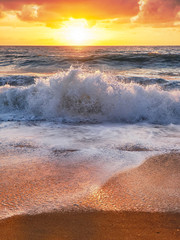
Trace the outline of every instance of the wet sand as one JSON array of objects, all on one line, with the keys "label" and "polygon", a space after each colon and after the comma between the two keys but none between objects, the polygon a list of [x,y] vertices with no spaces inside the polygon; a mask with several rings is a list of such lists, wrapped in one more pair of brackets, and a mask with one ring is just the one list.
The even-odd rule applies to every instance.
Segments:
[{"label": "wet sand", "polygon": [[[180,153],[171,153],[153,157],[144,162],[141,166],[116,175],[107,181],[100,189],[90,196],[87,197],[77,204],[78,210],[45,213],[33,215],[24,215],[11,217],[0,221],[0,240],[19,240],[24,239],[31,240],[42,239],[53,240],[57,239],[62,240],[83,240],[87,239],[98,240],[113,240],[117,239],[130,240],[147,240],[157,239],[164,240],[175,240],[180,238],[180,213],[178,213],[180,206],[180,180],[179,176],[180,172]],[[80,207],[81,206],[87,211],[82,211]]]},{"label": "wet sand", "polygon": [[18,216],[3,220],[0,223],[0,240],[117,240],[134,240],[138,239],[149,240],[177,240],[180,236],[180,232],[178,222],[180,221],[180,217],[178,214],[156,213],[147,213],[123,212],[119,213],[113,212],[105,212],[73,212],[41,214],[32,216]]},{"label": "wet sand", "polygon": [[169,154],[165,154],[149,158],[143,164],[136,168],[121,173],[114,176],[110,179],[96,192],[86,201],[94,208],[104,210],[132,211],[153,212],[173,212],[180,211],[180,153],[171,153]]}]

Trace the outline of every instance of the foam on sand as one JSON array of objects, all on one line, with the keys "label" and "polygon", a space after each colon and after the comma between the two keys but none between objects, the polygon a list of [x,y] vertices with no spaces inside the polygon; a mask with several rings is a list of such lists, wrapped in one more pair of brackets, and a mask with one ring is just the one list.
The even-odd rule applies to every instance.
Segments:
[{"label": "foam on sand", "polygon": [[144,163],[140,166],[134,169],[125,172],[115,176],[105,183],[103,187],[99,190],[88,200],[86,200],[91,206],[97,209],[106,210],[115,210],[122,211],[126,210],[130,211],[165,212],[178,212],[180,208],[180,188],[179,190],[180,182],[180,153],[171,153],[153,157],[149,159]]}]

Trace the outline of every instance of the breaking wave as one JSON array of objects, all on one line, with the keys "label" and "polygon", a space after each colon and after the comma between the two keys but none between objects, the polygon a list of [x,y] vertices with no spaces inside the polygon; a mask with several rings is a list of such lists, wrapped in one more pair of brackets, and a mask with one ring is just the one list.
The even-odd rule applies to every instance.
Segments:
[{"label": "breaking wave", "polygon": [[35,84],[28,86],[13,86],[5,85],[0,88],[0,120],[59,120],[81,122],[103,122],[101,121],[134,123],[144,121],[151,123],[164,124],[174,123],[175,124],[180,124],[180,90],[163,91],[157,84],[144,86],[133,82],[124,82],[112,75],[99,72],[91,73],[86,72],[81,69],[70,69],[70,71],[58,73],[45,79],[37,80]]},{"label": "breaking wave", "polygon": [[0,86],[8,85],[13,86],[23,86],[30,85],[35,83],[34,78],[33,76],[17,75],[12,75],[14,76],[8,75],[10,76],[6,76],[0,77]]}]

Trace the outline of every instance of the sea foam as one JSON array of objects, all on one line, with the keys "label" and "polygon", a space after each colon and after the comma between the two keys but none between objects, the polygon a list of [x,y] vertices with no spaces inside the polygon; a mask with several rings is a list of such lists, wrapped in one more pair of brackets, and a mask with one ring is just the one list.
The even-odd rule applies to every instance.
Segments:
[{"label": "sea foam", "polygon": [[63,119],[67,121],[80,122],[92,121],[101,122],[105,121],[114,122],[121,122],[134,123],[144,121],[151,123],[164,124],[172,123],[176,124],[180,123],[180,90],[163,91],[158,85],[143,86],[132,82],[128,83],[122,82],[114,76],[110,74],[106,74],[99,71],[93,73],[89,73],[81,69],[71,69],[66,72],[61,72],[44,79],[43,78],[36,80],[36,83],[30,86],[19,86],[15,87],[7,85],[0,87],[0,120],[46,120]]}]

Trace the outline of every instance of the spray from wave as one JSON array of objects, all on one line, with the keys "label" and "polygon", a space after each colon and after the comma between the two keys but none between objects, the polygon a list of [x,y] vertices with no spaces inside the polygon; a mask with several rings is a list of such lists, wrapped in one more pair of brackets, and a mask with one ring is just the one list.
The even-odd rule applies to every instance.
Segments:
[{"label": "spray from wave", "polygon": [[166,124],[171,123],[180,124],[180,91],[164,91],[158,87],[158,85],[143,86],[132,82],[128,83],[120,82],[115,76],[99,72],[89,73],[80,69],[70,69],[69,71],[56,74],[48,78],[37,80],[35,84],[30,86],[14,87],[6,85],[0,88],[0,120],[46,120],[63,119],[69,121],[78,122],[95,121],[100,122],[105,121],[134,123],[144,121],[151,123]]}]

